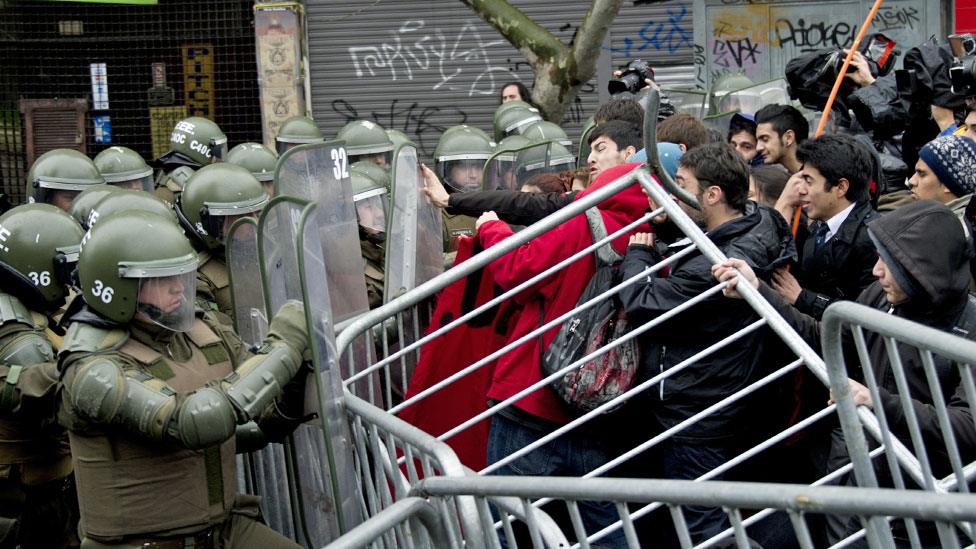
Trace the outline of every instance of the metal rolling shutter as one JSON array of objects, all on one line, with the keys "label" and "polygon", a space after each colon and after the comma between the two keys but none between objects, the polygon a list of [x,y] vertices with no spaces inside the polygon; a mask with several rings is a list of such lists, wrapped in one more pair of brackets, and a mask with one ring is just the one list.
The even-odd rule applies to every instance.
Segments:
[{"label": "metal rolling shutter", "polygon": [[[313,115],[327,137],[333,137],[348,120],[362,118],[373,120],[386,128],[402,130],[419,143],[422,158],[429,160],[443,129],[465,122],[489,131],[501,84],[518,79],[530,86],[533,76],[523,56],[468,8],[456,0],[390,0],[367,4],[361,0],[309,0],[306,5],[311,100]],[[691,2],[687,1],[653,2],[628,0],[614,23],[603,59],[613,67],[637,56],[646,59],[656,66],[658,78],[663,84],[691,84],[693,78]],[[588,8],[589,2],[568,3],[554,0],[523,0],[514,4],[566,42],[570,40]],[[562,124],[571,137],[577,138],[582,125],[601,102],[596,78],[583,88],[575,105],[570,108]]]}]

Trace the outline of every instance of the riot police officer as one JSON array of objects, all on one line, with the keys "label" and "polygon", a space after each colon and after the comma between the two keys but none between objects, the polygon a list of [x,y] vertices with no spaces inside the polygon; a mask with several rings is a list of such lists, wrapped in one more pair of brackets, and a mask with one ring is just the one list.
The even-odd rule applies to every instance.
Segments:
[{"label": "riot police officer", "polygon": [[[253,356],[237,336],[207,313],[194,313],[197,254],[178,225],[163,217],[139,211],[103,217],[90,231],[81,250],[78,273],[85,308],[72,316],[59,359],[62,384],[58,417],[69,432],[85,548],[186,547],[298,547],[260,522],[258,504],[235,495],[235,427],[255,419],[261,426],[279,410],[294,414],[285,402],[274,402],[300,370],[308,339],[303,307],[295,302],[284,305],[270,324],[270,332]],[[134,239],[131,235],[153,235],[146,239]]]},{"label": "riot police officer", "polygon": [[138,153],[130,148],[119,146],[113,146],[102,151],[94,158],[93,162],[108,184],[132,190],[140,190],[152,192],[154,185],[152,169]]},{"label": "riot police officer", "polygon": [[182,195],[178,198],[177,213],[187,233],[191,235],[198,251],[197,288],[199,302],[202,308],[219,311],[225,315],[232,315],[232,303],[225,257],[224,238],[233,222],[245,215],[256,216],[268,201],[268,197],[260,182],[246,169],[237,165],[223,163],[204,167],[191,176]]},{"label": "riot police officer", "polygon": [[92,161],[87,156],[73,149],[54,149],[43,154],[34,161],[28,175],[28,188],[27,193],[32,202],[49,203],[66,211],[70,209],[72,202],[79,193],[91,186],[104,183],[104,179]]},{"label": "riot police officer", "polygon": [[[383,170],[368,162],[359,162],[350,169],[350,173],[354,204],[356,208],[361,249],[365,265],[364,272],[370,309],[383,305],[384,295],[385,246],[387,226],[387,216],[389,209],[389,177]],[[367,164],[384,173],[376,178],[370,176]]]},{"label": "riot police officer", "polygon": [[483,190],[518,190],[514,174],[514,164],[518,151],[532,143],[522,135],[509,135],[494,146],[492,157],[485,166]]},{"label": "riot police officer", "polygon": [[76,263],[83,230],[68,213],[48,204],[29,204],[16,207],[0,217],[0,271],[3,275],[0,285],[0,408],[0,546],[29,548],[68,547],[77,546],[76,526],[78,514],[66,434],[56,423],[55,392],[58,378],[55,360],[56,350],[55,340],[60,340],[52,315],[64,304],[72,271]]},{"label": "riot police officer", "polygon": [[[485,164],[492,154],[492,143],[482,131],[470,126],[462,125],[450,128],[443,133],[435,149],[435,172],[451,193],[482,190],[482,177]],[[457,249],[455,240],[457,236],[472,236],[475,231],[475,218],[469,216],[448,214],[444,209],[444,238],[445,252],[451,252]]]},{"label": "riot police officer", "polygon": [[300,115],[296,115],[285,120],[280,127],[275,139],[276,152],[279,156],[289,149],[299,145],[314,143],[320,143],[324,141],[321,131],[312,119]]},{"label": "riot police officer", "polygon": [[277,159],[275,152],[258,143],[248,142],[237,145],[228,152],[226,162],[244,167],[261,183],[269,197],[273,196],[274,188],[273,182]]},{"label": "riot police officer", "polygon": [[90,187],[83,191],[74,199],[68,212],[79,223],[83,229],[87,230],[91,210],[106,196],[111,193],[121,190],[120,188],[112,185],[104,184],[98,184]]},{"label": "riot police officer", "polygon": [[530,124],[543,120],[541,115],[538,110],[527,103],[523,101],[509,101],[499,106],[496,110],[493,117],[494,140],[497,142],[510,135],[519,134]]},{"label": "riot police officer", "polygon": [[172,206],[157,196],[143,191],[120,189],[104,196],[92,206],[88,213],[87,222],[82,224],[86,229],[90,229],[101,219],[119,212],[139,211],[157,214],[176,223],[177,218]]},{"label": "riot police officer", "polygon": [[161,198],[172,204],[176,204],[176,198],[193,172],[206,165],[224,160],[227,152],[227,137],[216,123],[202,117],[190,117],[180,121],[175,125],[170,138],[170,150],[155,161],[161,171],[155,182],[156,194]]},{"label": "riot police officer", "polygon": [[338,132],[337,139],[345,141],[345,147],[351,164],[363,160],[368,160],[388,170],[391,162],[394,146],[393,142],[382,127],[373,122],[365,120],[357,120],[348,123]]}]

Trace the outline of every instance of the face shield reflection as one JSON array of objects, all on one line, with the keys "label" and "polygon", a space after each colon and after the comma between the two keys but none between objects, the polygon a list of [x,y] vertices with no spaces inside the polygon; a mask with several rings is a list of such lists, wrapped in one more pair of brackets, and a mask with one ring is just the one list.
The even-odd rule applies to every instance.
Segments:
[{"label": "face shield reflection", "polygon": [[443,182],[455,190],[461,192],[467,192],[481,190],[483,172],[485,159],[460,159],[458,160],[447,160],[438,164],[441,173],[439,174]]},{"label": "face shield reflection", "polygon": [[196,274],[193,270],[185,273],[170,276],[140,279],[137,297],[136,318],[153,323],[169,330],[179,332],[187,332],[194,322],[194,301],[196,285]]},{"label": "face shield reflection", "polygon": [[514,155],[510,155],[497,156],[490,160],[485,171],[485,190],[516,190],[514,170]]},{"label": "face shield reflection", "polygon": [[385,233],[386,229],[387,199],[387,193],[382,189],[377,189],[379,193],[364,193],[365,196],[361,195],[355,199],[355,204],[357,215],[359,225],[369,234],[376,234]]}]

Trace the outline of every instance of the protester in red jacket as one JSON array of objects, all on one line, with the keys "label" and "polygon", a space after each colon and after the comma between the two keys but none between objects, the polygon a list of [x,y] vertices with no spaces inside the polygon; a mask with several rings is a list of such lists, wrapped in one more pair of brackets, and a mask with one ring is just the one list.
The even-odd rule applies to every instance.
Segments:
[{"label": "protester in red jacket", "polygon": [[[546,385],[493,416],[489,435],[488,462],[492,463],[539,439],[570,419],[570,413]],[[588,246],[593,242],[585,214],[580,214],[556,228],[521,246],[492,263],[491,270],[497,284],[507,291]],[[586,285],[595,271],[595,263],[591,253],[520,294],[517,298],[523,306],[509,340],[513,341],[574,308]],[[596,432],[574,430],[496,470],[495,474],[580,476],[606,462],[612,457]],[[559,330],[557,326],[505,354],[498,360],[488,394],[492,401],[503,401],[542,379],[539,358]],[[608,235],[643,215],[648,210],[648,199],[636,183],[599,204]],[[480,218],[477,235],[485,249],[513,235],[512,229],[489,212]],[[588,531],[592,532],[618,519],[613,506],[581,501],[581,508]],[[624,164],[602,171],[593,183],[575,198],[580,199],[634,169],[640,164]],[[617,238],[613,244],[619,253],[625,253],[629,234]]]}]

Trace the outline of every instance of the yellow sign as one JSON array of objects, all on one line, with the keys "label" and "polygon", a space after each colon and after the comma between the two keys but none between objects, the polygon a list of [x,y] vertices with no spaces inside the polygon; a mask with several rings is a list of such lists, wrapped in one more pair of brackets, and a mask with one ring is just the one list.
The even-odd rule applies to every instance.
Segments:
[{"label": "yellow sign", "polygon": [[189,44],[182,47],[185,105],[190,116],[199,116],[214,120],[214,81],[213,48],[211,44]]},{"label": "yellow sign", "polygon": [[187,117],[187,108],[184,106],[167,106],[163,107],[149,107],[151,128],[152,159],[158,158],[169,150],[170,142],[169,144],[170,136],[176,123],[182,119]]}]

